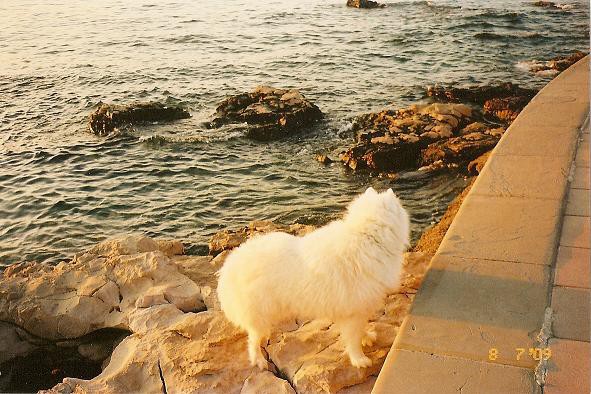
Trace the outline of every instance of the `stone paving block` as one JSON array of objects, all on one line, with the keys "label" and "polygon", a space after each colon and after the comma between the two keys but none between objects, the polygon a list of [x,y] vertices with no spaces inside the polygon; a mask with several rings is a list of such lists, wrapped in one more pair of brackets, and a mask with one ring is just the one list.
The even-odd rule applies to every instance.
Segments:
[{"label": "stone paving block", "polygon": [[558,250],[554,283],[555,285],[564,286],[584,288],[591,288],[590,260],[591,261],[590,249],[582,248],[576,248],[560,246]]},{"label": "stone paving block", "polygon": [[549,157],[566,156],[571,160],[576,144],[576,136],[579,131],[575,128],[567,128],[560,126],[541,126],[527,125],[522,123],[521,127],[510,127],[507,131],[503,139],[495,149],[495,155],[505,156],[509,155],[532,156],[545,156]]},{"label": "stone paving block", "polygon": [[590,248],[590,221],[589,217],[573,216],[568,215],[563,218],[562,232],[559,245],[583,248]]},{"label": "stone paving block", "polygon": [[585,289],[555,286],[552,293],[552,307],[554,314],[552,326],[554,336],[561,338],[583,341],[589,341],[591,333],[590,330],[590,289]]},{"label": "stone paving block", "polygon": [[571,188],[582,189],[590,190],[590,171],[589,167],[577,167],[575,166],[573,179],[571,184]]},{"label": "stone paving block", "polygon": [[534,156],[507,156],[494,154],[490,157],[482,172],[475,182],[472,193],[482,195],[552,199],[563,200],[565,193],[567,181],[572,161],[572,156],[558,156],[554,157]]},{"label": "stone paving block", "polygon": [[[441,255],[436,255],[414,301],[411,311],[402,326],[394,344],[395,348],[432,353],[533,368],[537,362],[529,356],[517,357],[517,348],[531,348],[534,344],[534,337],[541,327],[548,294],[549,267],[541,265],[467,259]],[[490,353],[493,348],[499,353],[495,356]]]},{"label": "stone paving block", "polygon": [[424,394],[428,393],[447,394],[505,394],[540,393],[540,388],[536,383],[532,371],[528,369],[489,363],[466,360],[459,358],[396,349],[392,349],[389,354],[371,394]]},{"label": "stone paving block", "polygon": [[591,368],[590,361],[591,348],[590,343],[554,338],[549,341],[549,346],[552,351],[552,355],[548,363],[548,372],[545,383],[544,390],[544,394],[589,394],[591,388],[590,385]]},{"label": "stone paving block", "polygon": [[511,127],[519,128],[523,125],[534,126],[557,126],[579,130],[584,123],[589,112],[589,105],[588,101],[582,102],[575,101],[558,103],[552,100],[545,102],[538,100],[532,100],[527,106],[525,110],[516,118]]},{"label": "stone paving block", "polygon": [[475,185],[467,199],[463,203],[441,244],[439,250],[441,254],[472,258],[530,263],[537,264],[550,265],[555,251],[558,232],[559,212],[562,201],[522,198],[473,195],[478,192]]},{"label": "stone paving block", "polygon": [[581,216],[589,216],[590,212],[589,208],[590,206],[590,193],[588,190],[578,189],[570,189],[568,193],[566,211],[566,215]]},{"label": "stone paving block", "polygon": [[589,143],[587,142],[580,142],[578,149],[577,147],[577,152],[575,160],[575,165],[581,167],[589,167],[589,153],[590,155],[589,147]]}]

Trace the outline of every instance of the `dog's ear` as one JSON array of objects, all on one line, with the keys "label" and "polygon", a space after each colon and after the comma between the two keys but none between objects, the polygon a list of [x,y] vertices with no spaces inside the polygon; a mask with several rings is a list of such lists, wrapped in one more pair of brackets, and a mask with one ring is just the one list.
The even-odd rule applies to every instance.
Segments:
[{"label": "dog's ear", "polygon": [[374,187],[368,187],[366,191],[365,192],[366,195],[376,195],[377,193],[375,189],[372,188]]}]

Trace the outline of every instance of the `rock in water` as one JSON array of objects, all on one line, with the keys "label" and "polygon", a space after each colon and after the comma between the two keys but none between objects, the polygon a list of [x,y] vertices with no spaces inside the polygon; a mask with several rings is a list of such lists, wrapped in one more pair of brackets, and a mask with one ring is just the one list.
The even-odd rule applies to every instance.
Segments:
[{"label": "rock in water", "polygon": [[359,8],[371,9],[376,8],[381,8],[385,6],[384,4],[381,4],[375,1],[369,0],[347,0],[347,5],[348,7]]},{"label": "rock in water", "polygon": [[246,136],[253,139],[266,141],[282,137],[292,133],[298,132],[320,120],[324,116],[319,108],[308,100],[296,89],[287,90],[266,86],[260,86],[250,93],[244,93],[229,97],[219,104],[216,110],[215,117],[210,126],[216,128],[228,123],[246,123],[248,127]]},{"label": "rock in water", "polygon": [[466,164],[495,145],[503,132],[494,126],[487,126],[479,121],[479,114],[469,106],[462,104],[444,104],[436,103],[428,105],[414,105],[408,108],[399,110],[389,110],[358,116],[353,123],[353,129],[357,134],[357,143],[341,155],[341,160],[352,169],[366,169],[380,173],[389,173],[405,170],[414,170],[420,167],[424,170],[432,170]]},{"label": "rock in water", "polygon": [[89,127],[92,132],[101,136],[105,136],[122,127],[138,124],[143,124],[157,122],[164,122],[188,118],[191,116],[187,110],[177,106],[170,106],[155,102],[137,103],[126,105],[120,105],[100,103],[95,111],[89,115]]},{"label": "rock in water", "polygon": [[539,76],[554,76],[565,70],[578,61],[585,57],[587,53],[579,51],[575,51],[573,54],[566,56],[558,56],[546,61],[539,61],[523,62],[518,64],[525,66],[533,73]]},{"label": "rock in water", "polygon": [[563,9],[563,6],[561,5],[556,4],[555,2],[543,0],[539,0],[541,1],[536,1],[531,4],[534,6],[543,8],[554,9]]},{"label": "rock in water", "polygon": [[331,164],[334,161],[328,156],[323,154],[319,154],[316,156],[316,160],[321,163],[325,165]]},{"label": "rock in water", "polygon": [[483,106],[484,112],[505,123],[509,123],[516,118],[519,113],[538,92],[534,89],[523,88],[509,82],[497,85],[485,86],[477,86],[465,88],[436,86],[427,88],[427,96],[443,102],[454,102],[473,103]]},{"label": "rock in water", "polygon": [[492,151],[492,150],[483,154],[474,160],[469,163],[467,169],[470,174],[475,176],[480,174],[490,155]]}]

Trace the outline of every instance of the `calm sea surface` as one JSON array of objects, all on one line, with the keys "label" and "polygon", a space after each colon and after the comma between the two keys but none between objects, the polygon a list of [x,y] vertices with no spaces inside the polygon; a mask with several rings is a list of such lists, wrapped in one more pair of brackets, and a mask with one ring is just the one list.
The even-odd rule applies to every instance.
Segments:
[{"label": "calm sea surface", "polygon": [[[370,185],[380,188],[393,187],[413,214],[415,236],[442,214],[448,202],[465,184],[463,177],[453,174],[424,178],[411,173],[396,181],[351,174],[337,163],[326,168],[313,159],[318,151],[334,156],[351,141],[340,136],[351,116],[390,105],[404,106],[421,99],[424,85],[453,82],[463,84],[512,81],[538,87],[547,82],[515,67],[518,62],[546,58],[588,48],[588,1],[572,2],[572,10],[551,11],[510,0],[472,1],[393,1],[383,10],[357,10],[344,7],[345,0],[254,0],[152,1],[1,0],[0,5],[0,266],[27,259],[56,261],[96,242],[118,234],[143,233],[152,236],[179,238],[193,245],[192,252],[201,252],[210,235],[225,226],[237,227],[257,218],[285,222],[323,223],[338,216],[349,200]],[[258,143],[242,139],[240,129],[204,130],[201,126],[224,96],[251,89],[260,84],[299,88],[327,114],[326,120],[308,132],[278,142]],[[125,103],[141,100],[157,100],[188,105],[194,117],[177,123],[139,128],[129,135],[112,139],[99,138],[87,132],[86,116],[99,101]]]}]

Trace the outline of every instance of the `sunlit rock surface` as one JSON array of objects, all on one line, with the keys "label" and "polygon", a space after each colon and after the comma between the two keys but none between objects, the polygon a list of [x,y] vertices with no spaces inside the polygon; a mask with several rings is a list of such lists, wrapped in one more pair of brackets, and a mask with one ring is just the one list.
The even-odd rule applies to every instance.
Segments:
[{"label": "sunlit rock surface", "polygon": [[267,141],[303,131],[321,119],[323,115],[319,108],[311,102],[297,89],[283,89],[267,86],[259,86],[254,91],[229,97],[220,103],[216,109],[214,121],[210,122],[210,127],[217,128],[225,124],[234,123],[247,123],[246,136],[251,139]]},{"label": "sunlit rock surface", "polygon": [[491,124],[482,124],[482,117],[469,105],[453,103],[434,103],[432,104],[415,105],[399,110],[389,110],[361,115],[354,119],[352,129],[356,134],[357,143],[342,154],[341,159],[347,166],[354,170],[364,169],[380,173],[393,173],[404,170],[432,170],[465,165],[493,147],[503,134],[504,128]]},{"label": "sunlit rock surface", "polygon": [[[76,338],[103,328],[122,328],[130,331],[104,363],[102,373],[93,379],[85,380],[69,377],[50,391],[64,393],[162,392],[165,387],[168,392],[253,393],[314,393],[318,392],[335,393],[344,389],[348,392],[367,392],[382,364],[419,285],[431,255],[420,253],[407,253],[401,288],[387,298],[385,306],[369,323],[378,333],[377,341],[365,350],[375,363],[372,368],[361,370],[351,366],[335,331],[328,322],[317,321],[288,323],[274,332],[266,348],[272,371],[262,371],[249,365],[246,348],[247,336],[226,320],[215,297],[216,274],[228,252],[219,253],[218,257],[181,255],[183,245],[174,241],[157,241],[143,236],[130,236],[103,242],[76,256],[70,261],[53,266],[33,263],[22,263],[7,268],[0,281],[0,319],[13,323],[42,338],[54,341]],[[12,355],[29,351],[29,344],[15,341],[9,349]],[[252,228],[291,231],[290,227],[276,227],[266,222],[260,222]],[[80,350],[91,357],[102,350],[83,346]],[[14,332],[14,326],[10,326],[7,331]]]}]

